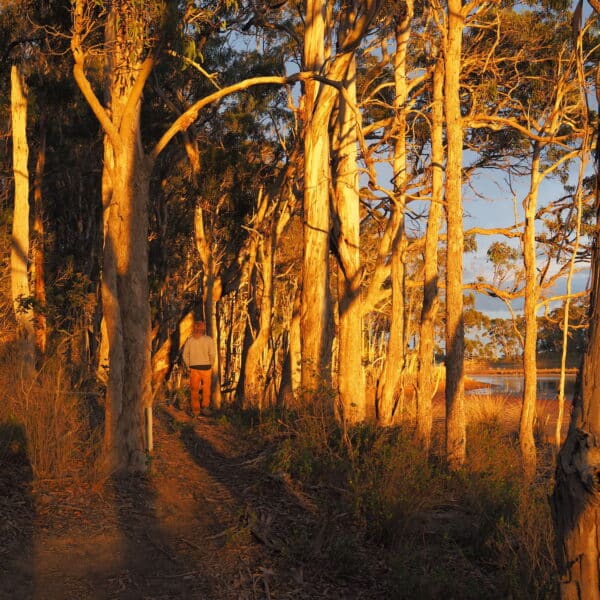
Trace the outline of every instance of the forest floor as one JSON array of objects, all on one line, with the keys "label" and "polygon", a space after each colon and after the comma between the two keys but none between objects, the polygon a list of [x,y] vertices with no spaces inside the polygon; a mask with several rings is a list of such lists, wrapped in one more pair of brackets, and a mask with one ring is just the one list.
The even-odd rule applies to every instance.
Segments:
[{"label": "forest floor", "polygon": [[[0,456],[0,600],[76,600],[265,599],[375,599],[392,598],[389,573],[378,551],[365,542],[344,562],[344,540],[352,523],[333,509],[317,505],[311,495],[285,476],[273,476],[262,466],[264,450],[244,440],[229,423],[211,417],[193,421],[171,406],[162,406],[155,416],[155,448],[149,473],[141,477],[90,483],[71,481],[33,480],[25,455],[17,450],[7,458]],[[336,530],[331,521],[339,520],[340,544],[322,538]]]}]

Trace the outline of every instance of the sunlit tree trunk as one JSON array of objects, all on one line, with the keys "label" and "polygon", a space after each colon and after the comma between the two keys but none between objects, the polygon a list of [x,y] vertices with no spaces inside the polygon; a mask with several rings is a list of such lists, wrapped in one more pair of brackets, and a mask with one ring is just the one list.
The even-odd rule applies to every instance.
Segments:
[{"label": "sunlit tree trunk", "polygon": [[292,307],[288,335],[287,351],[283,363],[283,369],[280,388],[278,396],[278,402],[283,406],[290,408],[296,406],[298,400],[301,387],[301,328],[300,324],[301,304],[301,291],[298,286],[294,295],[292,302]]},{"label": "sunlit tree trunk", "polygon": [[144,471],[146,467],[146,416],[151,404],[150,319],[148,296],[148,261],[147,240],[148,228],[149,180],[152,164],[143,154],[139,144],[141,96],[144,84],[152,68],[153,59],[142,60],[143,42],[141,38],[134,44],[129,36],[132,28],[143,29],[139,14],[120,3],[111,6],[107,27],[107,39],[115,40],[109,47],[108,72],[110,103],[110,114],[100,104],[85,75],[82,35],[88,25],[85,2],[78,0],[74,7],[74,34],[72,40],[75,80],[109,136],[114,154],[114,163],[110,179],[111,186],[110,205],[106,214],[103,265],[102,298],[108,344],[109,370],[106,392],[106,413],[104,447],[105,468],[108,472],[123,471]]},{"label": "sunlit tree trunk", "polygon": [[244,368],[244,402],[246,406],[254,406],[260,409],[264,409],[264,397],[266,390],[267,365],[268,359],[267,355],[269,342],[271,338],[271,322],[273,306],[274,235],[272,231],[270,235],[266,234],[259,240],[257,258],[260,265],[260,287],[258,307],[258,329],[245,357]]},{"label": "sunlit tree trunk", "polygon": [[[302,388],[310,394],[331,386],[331,305],[329,295],[329,272],[328,263],[330,232],[329,190],[330,186],[330,154],[329,123],[332,110],[338,94],[336,87],[309,79],[305,83],[304,106],[305,129],[304,134],[304,243],[301,329],[302,333]],[[349,80],[348,75],[357,45],[366,33],[379,8],[378,0],[343,3],[342,21],[335,57],[330,57],[325,65],[326,44],[330,37],[327,22],[332,4],[309,0],[305,0],[304,71],[323,74],[331,81],[341,83]]]},{"label": "sunlit tree trunk", "polygon": [[150,337],[150,315],[148,303],[147,230],[148,177],[144,167],[136,159],[137,132],[130,130],[130,136],[122,136],[122,146],[115,154],[114,192],[104,249],[104,275],[102,291],[103,304],[109,343],[109,374],[107,390],[107,418],[105,428],[105,452],[110,470],[144,471],[146,467],[145,410],[151,400]]},{"label": "sunlit tree trunk", "polygon": [[445,83],[444,87],[447,142],[446,187],[445,192],[447,233],[446,280],[446,450],[448,464],[452,468],[459,468],[464,462],[466,455],[466,432],[464,402],[464,333],[463,310],[463,249],[462,163],[463,137],[460,96],[460,81],[462,38],[464,22],[463,9],[461,0],[449,0],[447,14],[447,37],[445,59]]},{"label": "sunlit tree trunk", "polygon": [[[103,157],[101,189],[102,201],[102,215],[103,247],[104,249],[104,243],[107,238],[108,224],[108,220],[113,194],[113,188],[112,179],[114,171],[114,154],[111,141],[109,136],[105,134],[103,141]],[[105,315],[102,310],[100,326],[100,341],[98,351],[96,376],[103,384],[107,384],[109,371],[109,341]],[[108,109],[110,112],[110,96],[107,100]],[[110,274],[103,272],[103,278]]]},{"label": "sunlit tree trunk", "polygon": [[531,477],[535,473],[536,459],[536,450],[533,430],[536,407],[537,385],[537,319],[536,312],[539,293],[536,251],[535,226],[539,186],[541,178],[539,170],[540,166],[540,151],[539,144],[535,142],[531,167],[530,188],[524,202],[525,224],[523,238],[523,251],[525,274],[525,287],[524,308],[525,330],[523,356],[524,382],[523,397],[520,421],[519,434],[520,447],[526,474]]},{"label": "sunlit tree trunk", "polygon": [[[600,600],[600,220],[600,176],[596,160],[595,187],[595,229],[593,236],[591,267],[592,277],[590,295],[589,326],[586,347],[581,368],[577,379],[568,434],[558,456],[555,477],[555,485],[551,501],[557,544],[560,581],[560,595],[563,600]],[[600,67],[596,66],[596,97],[600,99]],[[600,14],[600,2],[594,0],[590,2],[596,14]],[[578,45],[581,51],[581,32],[579,32]],[[581,94],[587,94],[587,90],[582,85]]]},{"label": "sunlit tree trunk", "polygon": [[361,278],[360,251],[360,205],[357,157],[356,81],[356,63],[354,57],[350,64],[344,84],[346,95],[340,97],[333,130],[332,148],[335,168],[333,174],[334,180],[335,240],[339,265],[338,287],[338,391],[340,404],[346,419],[350,423],[363,421],[366,415],[365,378],[362,363],[362,309],[360,291]]},{"label": "sunlit tree trunk", "polygon": [[27,100],[24,80],[15,64],[11,69],[11,111],[14,187],[14,206],[10,254],[12,300],[24,357],[29,367],[33,367],[34,357],[34,333],[33,312],[28,302],[30,295],[28,272],[29,246],[29,181],[28,160],[29,152],[26,129],[27,123]]},{"label": "sunlit tree trunk", "polygon": [[[217,320],[217,302],[221,299],[222,289],[222,283],[210,241],[208,238],[204,222],[203,209],[196,205],[194,213],[194,235],[196,247],[202,264],[204,317],[207,325],[207,334],[213,338],[218,350],[220,346],[219,339],[219,330]],[[217,351],[213,370],[212,393],[211,398],[216,409],[220,408],[222,401],[220,382],[221,363],[220,352]]]},{"label": "sunlit tree trunk", "polygon": [[431,166],[432,189],[426,234],[424,258],[423,304],[420,318],[418,355],[416,425],[417,435],[425,451],[429,450],[431,439],[432,415],[432,374],[434,369],[435,321],[439,306],[438,285],[438,254],[439,234],[443,209],[442,203],[444,150],[443,145],[443,61],[437,60],[434,66],[432,83],[433,95],[431,114],[431,145],[432,149]]},{"label": "sunlit tree trunk", "polygon": [[571,296],[577,256],[580,248],[583,211],[583,197],[586,172],[588,164],[590,134],[586,132],[582,144],[582,154],[580,158],[579,173],[576,195],[576,209],[577,213],[576,222],[575,239],[570,260],[566,283],[566,297],[563,307],[561,363],[557,402],[558,404],[555,431],[555,444],[558,450],[562,442],[562,432],[564,415],[566,374],[569,339]]},{"label": "sunlit tree trunk", "polygon": [[[324,84],[311,79],[305,82],[304,107],[305,128],[304,133],[304,240],[301,326],[302,334],[302,388],[308,393],[313,393],[330,385],[331,373],[329,368],[331,341],[328,255],[330,220],[329,189],[330,182],[329,161],[329,119],[330,109],[325,111],[319,107],[319,93]],[[325,16],[326,4],[318,0],[306,0],[303,70],[319,73],[323,67],[326,35]]]},{"label": "sunlit tree trunk", "polygon": [[[562,600],[600,600],[600,372],[600,257],[598,251],[598,225],[596,225],[592,264],[592,282],[589,331],[586,350],[576,392],[568,435],[558,456],[555,487],[551,501],[557,536],[561,585],[560,590]],[[596,211],[599,203],[596,198]]]},{"label": "sunlit tree trunk", "polygon": [[407,130],[407,112],[408,88],[406,77],[407,48],[410,37],[410,24],[413,14],[413,0],[407,0],[406,5],[406,12],[403,19],[398,21],[395,28],[396,48],[394,60],[394,73],[395,93],[394,106],[396,118],[395,123],[393,172],[394,184],[393,211],[392,215],[394,232],[391,250],[391,273],[392,305],[389,337],[384,367],[380,380],[378,395],[378,419],[381,424],[388,426],[392,423],[398,399],[403,397],[402,381],[405,366],[406,340],[405,324],[406,318],[405,295],[405,259],[404,254],[407,245],[404,214],[406,206],[407,156],[406,140]]}]

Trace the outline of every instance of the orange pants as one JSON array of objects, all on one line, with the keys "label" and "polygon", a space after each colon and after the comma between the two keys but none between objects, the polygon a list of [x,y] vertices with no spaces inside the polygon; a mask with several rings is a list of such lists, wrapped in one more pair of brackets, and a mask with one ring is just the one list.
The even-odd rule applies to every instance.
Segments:
[{"label": "orange pants", "polygon": [[[200,412],[201,407],[204,408],[209,408],[211,396],[211,370],[190,369],[190,404],[191,412],[195,414]],[[202,402],[200,403],[199,393],[201,388],[202,390]]]}]

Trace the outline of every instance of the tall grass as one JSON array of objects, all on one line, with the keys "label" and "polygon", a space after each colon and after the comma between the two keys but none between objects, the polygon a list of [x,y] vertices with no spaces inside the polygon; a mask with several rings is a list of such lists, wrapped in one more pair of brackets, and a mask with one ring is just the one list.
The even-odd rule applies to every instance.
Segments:
[{"label": "tall grass", "polygon": [[[68,477],[87,478],[93,475],[95,455],[98,447],[98,433],[90,422],[85,394],[70,385],[69,375],[61,356],[55,356],[46,360],[41,368],[34,374],[28,373],[16,347],[7,343],[0,355],[0,425],[6,425],[3,431],[24,431],[24,436],[20,441],[4,440],[5,451],[10,447],[15,451],[15,444],[23,445],[20,451],[25,452],[35,477],[41,479],[51,479]],[[0,454],[3,447],[0,442]]]},{"label": "tall grass", "polygon": [[[343,432],[330,412],[323,410],[319,401],[297,413],[263,418],[263,424],[274,447],[270,467],[302,482],[320,497],[324,510],[351,515],[354,525],[343,530],[345,551],[342,555],[332,547],[330,554],[335,568],[335,561],[345,561],[349,569],[355,568],[357,560],[347,555],[366,541],[379,547],[390,568],[390,578],[396,581],[393,598],[554,598],[557,594],[553,530],[547,497],[552,485],[551,452],[539,452],[542,462],[534,485],[523,480],[520,456],[514,426],[518,421],[518,412],[509,398],[486,397],[480,400],[470,398],[468,404],[468,456],[464,468],[458,472],[448,472],[443,461],[442,436],[438,430],[431,458],[426,459],[407,426],[384,430],[371,425],[362,425]],[[341,535],[339,531],[321,536],[332,541]]]}]

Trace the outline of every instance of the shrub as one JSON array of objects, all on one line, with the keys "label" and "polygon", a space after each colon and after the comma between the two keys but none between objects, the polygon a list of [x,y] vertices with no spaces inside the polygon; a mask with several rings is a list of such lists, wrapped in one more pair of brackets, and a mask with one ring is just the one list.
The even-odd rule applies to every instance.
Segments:
[{"label": "shrub", "polygon": [[6,348],[0,357],[0,424],[15,424],[24,431],[28,458],[35,478],[61,478],[67,476],[87,477],[91,476],[100,433],[91,426],[85,394],[71,388],[61,356],[48,359],[34,376],[28,376],[18,352]]},{"label": "shrub", "polygon": [[547,498],[552,482],[552,448],[540,446],[538,478],[533,485],[524,479],[519,448],[515,434],[518,418],[517,403],[501,396],[468,400],[467,461],[459,472],[448,472],[443,461],[443,436],[439,422],[434,429],[431,457],[427,460],[408,425],[384,430],[368,423],[344,430],[335,418],[330,397],[325,393],[295,412],[275,411],[254,416],[252,428],[270,448],[270,468],[302,481],[321,504],[324,524],[320,530],[289,533],[289,553],[304,560],[312,556],[315,537],[321,540],[318,559],[326,558],[332,573],[351,573],[359,570],[365,541],[379,547],[388,566],[394,598],[553,598],[557,596],[557,575],[553,552],[553,531]]}]

